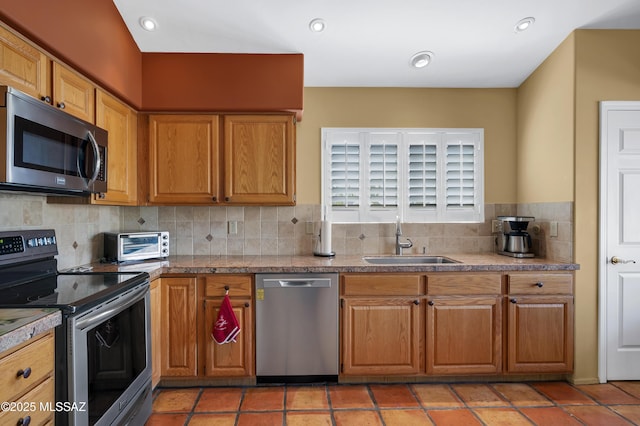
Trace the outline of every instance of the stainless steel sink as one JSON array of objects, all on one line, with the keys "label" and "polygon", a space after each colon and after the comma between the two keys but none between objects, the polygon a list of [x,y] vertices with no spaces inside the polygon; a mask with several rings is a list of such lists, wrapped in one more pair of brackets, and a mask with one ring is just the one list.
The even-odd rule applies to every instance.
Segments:
[{"label": "stainless steel sink", "polygon": [[362,259],[368,263],[375,264],[403,265],[405,264],[409,265],[414,264],[443,264],[460,263],[462,262],[443,256],[429,256],[425,255],[413,256],[394,256],[391,255],[387,256],[366,256]]}]

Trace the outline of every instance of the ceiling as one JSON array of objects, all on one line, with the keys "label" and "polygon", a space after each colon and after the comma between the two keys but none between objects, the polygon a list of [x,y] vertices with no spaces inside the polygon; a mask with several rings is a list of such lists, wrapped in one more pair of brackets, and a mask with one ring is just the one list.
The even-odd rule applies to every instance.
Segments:
[{"label": "ceiling", "polygon": [[[311,87],[516,87],[575,29],[640,29],[640,0],[483,0],[334,0],[113,0],[141,51],[148,52],[265,53],[304,53],[304,86]],[[424,50],[433,52],[433,59],[427,67],[417,69],[409,66],[411,55]],[[535,17],[535,23],[522,33],[514,32],[515,24],[524,17]],[[142,29],[138,21],[143,15],[153,18],[159,26],[152,32]],[[327,24],[322,33],[310,32],[309,21],[321,17]]]}]

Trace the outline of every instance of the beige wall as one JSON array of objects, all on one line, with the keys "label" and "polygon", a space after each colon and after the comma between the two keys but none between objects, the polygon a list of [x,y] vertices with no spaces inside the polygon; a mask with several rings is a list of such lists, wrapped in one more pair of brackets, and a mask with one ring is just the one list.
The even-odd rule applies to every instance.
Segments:
[{"label": "beige wall", "polygon": [[574,99],[575,95],[574,36],[570,35],[518,89],[517,99],[517,199],[518,203],[573,201],[574,157]]},{"label": "beige wall", "polygon": [[581,30],[576,32],[576,80],[575,191],[575,249],[576,261],[582,265],[578,276],[579,290],[577,294],[576,315],[578,327],[576,353],[587,353],[591,356],[577,358],[576,376],[582,378],[597,377],[597,336],[598,248],[599,116],[599,101],[612,100],[640,100],[640,31],[607,31]]},{"label": "beige wall", "polygon": [[597,381],[598,345],[598,221],[599,119],[598,102],[606,100],[640,100],[640,31],[592,30],[578,30],[566,39],[556,50],[527,80],[518,90],[518,175],[517,196],[518,202],[574,200],[574,260],[582,266],[576,274],[575,329],[575,367],[574,380],[578,383],[593,383]]},{"label": "beige wall", "polygon": [[319,204],[321,195],[320,188],[320,128],[325,127],[457,127],[485,128],[485,203],[507,203],[516,201],[515,165],[516,113],[516,89],[458,89],[372,88],[304,88],[304,119],[298,124],[297,139],[297,184],[298,204]]}]

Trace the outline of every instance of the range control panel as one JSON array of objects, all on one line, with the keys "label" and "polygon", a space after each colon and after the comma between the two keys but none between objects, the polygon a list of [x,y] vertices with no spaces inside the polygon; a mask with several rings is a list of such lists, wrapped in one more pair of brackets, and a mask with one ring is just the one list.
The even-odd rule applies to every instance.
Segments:
[{"label": "range control panel", "polygon": [[6,231],[0,232],[0,265],[8,264],[42,258],[52,257],[58,254],[55,230],[50,229],[38,230]]},{"label": "range control panel", "polygon": [[0,238],[0,255],[15,253],[19,253],[24,251],[24,247],[23,240],[21,236],[17,236],[13,235],[15,236],[11,236]]}]

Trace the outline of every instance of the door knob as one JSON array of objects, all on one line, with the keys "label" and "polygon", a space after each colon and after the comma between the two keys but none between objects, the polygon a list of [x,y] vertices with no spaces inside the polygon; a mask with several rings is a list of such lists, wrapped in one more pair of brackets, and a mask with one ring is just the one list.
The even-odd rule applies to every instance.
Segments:
[{"label": "door knob", "polygon": [[636,261],[634,260],[627,260],[621,259],[615,256],[614,255],[611,259],[611,263],[615,265],[620,263],[621,264],[636,263]]}]

